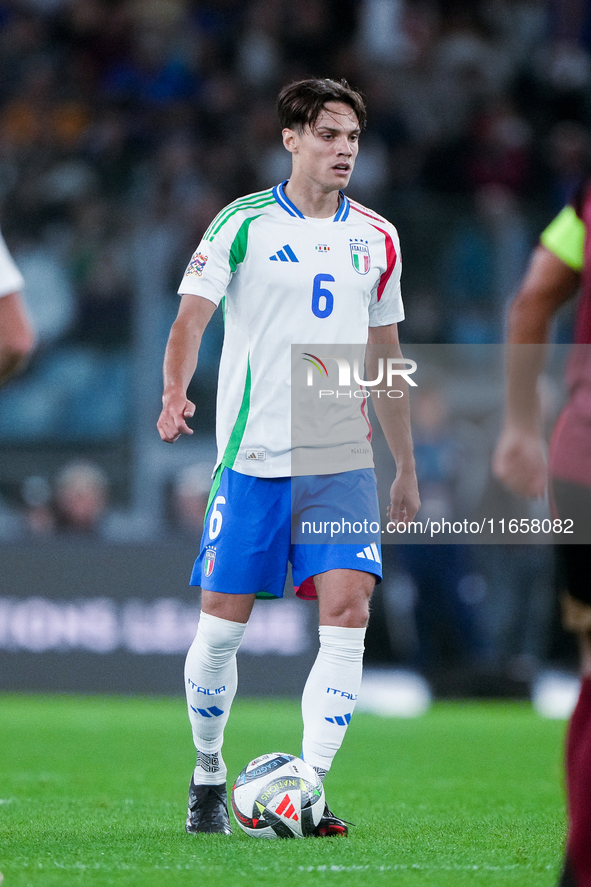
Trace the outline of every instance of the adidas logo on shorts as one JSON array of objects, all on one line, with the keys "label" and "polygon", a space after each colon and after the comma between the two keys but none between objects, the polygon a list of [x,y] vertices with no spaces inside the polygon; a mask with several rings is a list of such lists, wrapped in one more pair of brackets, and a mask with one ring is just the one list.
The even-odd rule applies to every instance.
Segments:
[{"label": "adidas logo on shorts", "polygon": [[371,545],[366,547],[360,552],[356,553],[358,558],[367,559],[374,562],[381,563],[381,561],[378,549],[376,543],[371,543]]}]

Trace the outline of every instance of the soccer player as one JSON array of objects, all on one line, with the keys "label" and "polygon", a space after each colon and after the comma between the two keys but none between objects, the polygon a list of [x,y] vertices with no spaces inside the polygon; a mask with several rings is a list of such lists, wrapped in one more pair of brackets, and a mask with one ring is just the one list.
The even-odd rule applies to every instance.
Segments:
[{"label": "soccer player", "polygon": [[[190,582],[203,588],[198,632],[186,659],[185,690],[198,761],[191,780],[186,830],[231,834],[226,801],[226,769],[221,753],[223,734],[237,685],[236,657],[255,598],[281,598],[289,560],[298,596],[318,600],[320,648],[303,693],[303,758],[324,778],[343,740],[359,691],[370,596],[382,573],[378,534],[370,545],[291,543],[292,449],[290,427],[291,346],[298,343],[377,344],[399,354],[397,323],[404,318],[400,289],[400,250],[396,229],[382,217],[347,198],[343,192],[353,171],[366,114],[363,97],[343,81],[309,79],[287,85],[277,98],[284,146],[292,155],[292,177],[274,188],[236,200],[216,216],[190,261],[179,290],[182,301],[165,352],[163,408],[157,427],[166,443],[192,432],[186,422],[196,411],[185,393],[195,370],[202,333],[218,303],[223,302],[225,331],[218,385],[217,426],[218,456],[201,545]],[[377,414],[397,464],[388,513],[390,520],[412,520],[419,506],[407,397],[375,399]],[[352,509],[349,518],[379,521],[376,486],[365,418],[361,438],[346,459],[335,444],[332,473],[317,472],[324,477],[293,478],[314,490],[329,481]],[[347,824],[325,808],[318,836],[347,834]]]},{"label": "soccer player", "polygon": [[[566,773],[569,827],[565,863],[559,887],[591,887],[591,455],[591,264],[591,240],[588,235],[591,218],[591,179],[587,180],[570,206],[565,207],[543,232],[524,281],[511,306],[508,321],[507,392],[504,426],[493,457],[493,470],[497,477],[516,493],[531,497],[543,496],[549,479],[551,501],[557,519],[574,519],[574,544],[557,545],[557,555],[562,562],[566,592],[563,597],[563,623],[578,638],[582,678],[580,695],[570,722],[566,747]],[[548,465],[542,431],[537,382],[544,363],[546,346],[550,339],[552,322],[559,308],[579,291],[573,349],[567,368],[568,401],[558,420],[551,441]]]},{"label": "soccer player", "polygon": [[23,368],[35,345],[35,335],[23,303],[21,295],[24,284],[23,278],[9,252],[0,233],[0,386],[6,382],[11,376]]}]

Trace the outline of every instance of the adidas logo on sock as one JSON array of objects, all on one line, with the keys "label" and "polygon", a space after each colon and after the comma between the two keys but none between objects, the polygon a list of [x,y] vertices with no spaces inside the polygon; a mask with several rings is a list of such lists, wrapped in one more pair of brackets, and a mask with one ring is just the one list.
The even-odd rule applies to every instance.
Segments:
[{"label": "adidas logo on sock", "polygon": [[274,254],[269,257],[270,261],[293,262],[298,263],[299,261],[297,257],[291,247],[287,244],[286,244]]},{"label": "adidas logo on sock", "polygon": [[196,708],[191,705],[190,707],[194,712],[199,714],[203,717],[209,718],[214,717],[219,717],[224,714],[223,710],[216,706],[212,706],[206,709],[204,708]]},{"label": "adidas logo on sock", "polygon": [[352,713],[346,713],[345,715],[341,716],[338,715],[333,717],[325,717],[325,721],[341,726],[345,726],[349,724],[352,717]]}]

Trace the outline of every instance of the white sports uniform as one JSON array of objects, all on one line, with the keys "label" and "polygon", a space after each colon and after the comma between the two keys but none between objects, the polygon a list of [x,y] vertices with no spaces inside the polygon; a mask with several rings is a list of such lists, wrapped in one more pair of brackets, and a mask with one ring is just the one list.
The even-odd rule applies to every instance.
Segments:
[{"label": "white sports uniform", "polygon": [[[366,345],[369,326],[389,325],[404,319],[400,291],[400,253],[396,230],[383,219],[343,196],[333,219],[305,218],[278,187],[230,203],[211,224],[187,268],[179,293],[199,295],[217,304],[223,299],[226,326],[218,386],[217,430],[218,462],[201,543],[191,582],[210,592],[281,598],[290,561],[297,595],[304,598],[316,598],[315,576],[341,568],[381,576],[378,499],[365,418],[348,424],[358,425],[363,457],[370,464],[340,465],[340,444],[336,438],[333,468],[319,476],[292,478],[291,391],[292,345],[308,345],[298,360],[300,371],[312,370],[321,350],[313,345]],[[207,785],[223,786],[227,773],[221,754],[223,734],[237,686],[236,655],[245,625],[205,613],[186,659],[186,694],[198,762],[193,775],[190,800]],[[302,696],[303,735],[302,758],[326,774],[350,722],[361,681],[364,628],[323,625],[319,629],[320,649]],[[301,544],[290,539],[293,515],[326,504],[321,500],[324,487],[329,508],[340,498],[355,512],[351,520],[375,522],[374,536],[348,544]]]},{"label": "white sports uniform", "polygon": [[24,286],[24,280],[9,252],[1,233],[0,236],[0,298],[14,292],[21,292]]},{"label": "white sports uniform", "polygon": [[[291,345],[333,343],[366,345],[369,326],[382,326],[402,321],[404,314],[400,290],[401,265],[399,239],[395,228],[386,220],[342,194],[336,216],[326,219],[306,218],[285,195],[284,184],[240,199],[223,209],[209,227],[188,266],[178,291],[182,294],[196,294],[224,307],[225,332],[218,384],[217,423],[218,465],[222,464],[238,472],[262,478],[291,476]],[[353,461],[342,458],[336,445],[332,472],[373,467],[373,458],[369,447]],[[361,411],[359,406],[359,442],[367,444],[368,424]]]}]

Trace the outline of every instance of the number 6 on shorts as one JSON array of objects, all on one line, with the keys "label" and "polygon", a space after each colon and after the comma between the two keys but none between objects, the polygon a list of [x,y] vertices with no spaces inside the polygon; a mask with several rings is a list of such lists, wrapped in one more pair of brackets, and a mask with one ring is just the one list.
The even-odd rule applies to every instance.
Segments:
[{"label": "number 6 on shorts", "polygon": [[218,505],[226,505],[226,500],[224,496],[217,496],[214,501],[209,524],[209,536],[212,541],[220,534],[223,519],[222,514],[218,509]]}]

